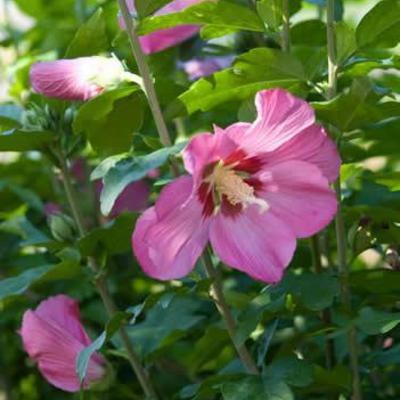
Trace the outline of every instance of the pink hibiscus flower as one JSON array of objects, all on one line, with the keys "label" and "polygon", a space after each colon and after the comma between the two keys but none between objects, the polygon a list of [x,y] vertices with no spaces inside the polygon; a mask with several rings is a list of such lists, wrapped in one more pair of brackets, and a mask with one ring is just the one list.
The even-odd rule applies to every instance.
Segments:
[{"label": "pink hibiscus flower", "polygon": [[[77,356],[81,350],[92,343],[80,321],[79,306],[74,300],[64,295],[58,295],[41,302],[35,311],[29,310],[24,313],[20,334],[21,334],[24,347],[31,359],[38,363],[38,367],[45,379],[51,384],[58,388],[68,392],[78,392],[80,388],[80,382],[75,370]],[[100,381],[105,376],[105,360],[101,355],[94,353],[90,360],[83,388],[88,388],[92,384]]]},{"label": "pink hibiscus flower", "polygon": [[132,238],[133,250],[145,273],[160,280],[177,279],[190,273],[209,240],[220,260],[258,280],[275,284],[280,280],[295,251],[296,239],[310,236],[322,229],[331,221],[336,211],[337,203],[334,192],[330,188],[329,183],[336,179],[339,173],[340,161],[335,145],[320,126],[315,123],[315,115],[308,103],[283,90],[275,89],[258,92],[256,99],[258,116],[254,123],[236,123],[225,129],[215,128],[215,134],[199,134],[193,137],[184,152],[184,165],[190,176],[180,177],[165,187],[154,207],[147,210],[138,221]]},{"label": "pink hibiscus flower", "polygon": [[42,94],[49,97],[65,100],[78,100],[85,101],[90,99],[101,93],[104,90],[116,86],[124,80],[133,80],[134,75],[125,71],[121,63],[116,59],[97,56],[91,57],[82,57],[74,59],[64,59],[46,62],[38,62],[32,65],[30,72],[30,78],[33,89],[38,93]]},{"label": "pink hibiscus flower", "polygon": [[[156,53],[179,44],[196,34],[201,28],[197,25],[182,25],[171,28],[160,30],[140,37],[140,41],[143,52],[146,54]],[[157,16],[178,12],[204,0],[174,0],[157,11],[154,15]],[[126,3],[130,12],[134,15],[136,12],[134,0],[126,0]],[[125,24],[122,17],[119,17],[119,24],[122,29],[125,29]]]}]

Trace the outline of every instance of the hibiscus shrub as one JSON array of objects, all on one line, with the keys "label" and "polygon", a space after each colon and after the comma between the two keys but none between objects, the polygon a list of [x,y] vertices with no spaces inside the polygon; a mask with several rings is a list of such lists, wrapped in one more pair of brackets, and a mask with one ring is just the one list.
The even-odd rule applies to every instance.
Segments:
[{"label": "hibiscus shrub", "polygon": [[399,55],[400,0],[5,0],[0,49],[3,82],[0,87],[0,400],[70,399],[325,400],[400,399],[399,297],[400,293],[400,150]]}]

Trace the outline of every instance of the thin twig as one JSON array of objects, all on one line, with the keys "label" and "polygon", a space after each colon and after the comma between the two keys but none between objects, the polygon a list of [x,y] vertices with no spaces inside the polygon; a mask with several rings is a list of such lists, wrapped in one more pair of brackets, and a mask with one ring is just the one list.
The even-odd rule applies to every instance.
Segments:
[{"label": "thin twig", "polygon": [[212,260],[208,251],[206,250],[202,257],[202,262],[208,275],[213,281],[211,287],[211,297],[213,298],[219,312],[225,321],[228,333],[241,360],[249,373],[258,375],[259,373],[258,369],[253,359],[245,345],[237,345],[235,337],[236,333],[236,323],[224,296],[222,283],[219,272],[218,270],[214,268]]},{"label": "thin twig", "polygon": [[281,36],[282,34],[282,50],[286,52],[290,52],[291,45],[290,40],[290,15],[289,4],[289,0],[282,0],[282,17],[283,21],[282,31]]}]

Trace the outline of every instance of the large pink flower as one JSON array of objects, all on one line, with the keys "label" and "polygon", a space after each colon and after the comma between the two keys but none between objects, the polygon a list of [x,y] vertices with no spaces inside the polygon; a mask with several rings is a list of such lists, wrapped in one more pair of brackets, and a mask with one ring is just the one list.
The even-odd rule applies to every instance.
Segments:
[{"label": "large pink flower", "polygon": [[[183,42],[197,33],[201,28],[197,25],[182,25],[171,28],[164,29],[142,36],[140,39],[141,46],[144,53],[149,54],[158,52],[174,46]],[[181,11],[182,10],[204,0],[175,0],[160,9],[154,14],[155,16],[164,15]],[[127,7],[133,15],[136,12],[134,2],[134,0],[126,0]],[[125,30],[125,25],[121,16],[119,22],[121,28]]]},{"label": "large pink flower", "polygon": [[72,59],[64,59],[46,62],[38,62],[32,65],[30,72],[30,78],[33,89],[37,92],[46,96],[66,100],[80,100],[85,101],[99,94],[105,89],[118,85],[122,80],[132,80],[133,74],[126,73],[121,63],[116,59],[97,56],[83,57]]},{"label": "large pink flower", "polygon": [[[24,347],[31,359],[38,363],[38,368],[47,381],[59,389],[70,392],[76,392],[80,390],[79,379],[75,371],[76,359],[81,350],[91,344],[91,340],[86,333],[80,321],[79,306],[74,300],[64,295],[57,295],[42,302],[35,311],[29,310],[24,314],[20,333],[22,337]],[[84,387],[88,388],[91,384],[97,382],[103,378],[105,373],[105,361],[101,355],[93,354],[89,363]]]},{"label": "large pink flower", "polygon": [[336,211],[337,204],[335,196],[329,185],[338,176],[340,160],[334,144],[321,127],[316,124],[313,110],[306,102],[283,90],[276,89],[259,92],[256,97],[258,116],[254,123],[236,123],[225,129],[216,128],[214,134],[198,134],[190,142],[184,152],[184,165],[190,175],[178,178],[164,189],[154,207],[147,210],[138,221],[132,239],[134,252],[145,273],[155,278],[163,280],[180,278],[190,273],[209,240],[217,256],[226,264],[244,272],[256,279],[271,283],[278,282],[292,258],[296,245],[296,238],[303,238],[315,234],[331,221]]}]

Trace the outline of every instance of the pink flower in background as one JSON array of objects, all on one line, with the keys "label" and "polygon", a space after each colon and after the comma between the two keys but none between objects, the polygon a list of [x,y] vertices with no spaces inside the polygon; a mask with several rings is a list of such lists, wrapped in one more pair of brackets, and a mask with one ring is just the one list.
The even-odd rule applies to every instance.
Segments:
[{"label": "pink flower in background", "polygon": [[58,203],[52,202],[48,202],[44,204],[44,212],[47,218],[48,217],[52,215],[57,214],[62,212],[62,208],[61,207]]},{"label": "pink flower in background", "polygon": [[132,80],[129,73],[125,72],[121,63],[116,59],[97,56],[91,57],[84,57],[73,59],[64,59],[46,62],[38,62],[32,65],[30,72],[30,78],[33,89],[37,92],[46,96],[66,100],[88,100],[99,94],[105,89],[118,85],[122,80]]},{"label": "pink flower in background", "polygon": [[[111,218],[115,218],[119,215],[124,212],[140,212],[146,209],[149,203],[150,187],[148,183],[144,180],[140,180],[132,183],[127,186],[118,197],[109,215]],[[101,179],[96,182],[96,190],[99,198],[103,185]]]},{"label": "pink flower in background", "polygon": [[264,282],[275,283],[280,280],[295,251],[296,239],[311,236],[326,226],[333,219],[337,205],[335,195],[328,185],[339,175],[340,160],[335,145],[322,128],[315,123],[315,115],[309,104],[281,89],[260,91],[256,97],[258,116],[254,123],[236,123],[225,129],[215,128],[215,134],[204,133],[194,136],[184,151],[184,165],[190,176],[180,177],[165,187],[155,205],[146,211],[138,221],[132,239],[133,250],[145,273],[152,277],[163,280],[182,278],[190,272],[209,240],[218,257],[226,264]]},{"label": "pink flower in background", "polygon": [[196,80],[202,77],[208,76],[222,69],[227,68],[231,65],[234,58],[233,56],[226,56],[222,57],[210,57],[203,59],[194,59],[181,63],[183,69],[189,77],[190,80]]},{"label": "pink flower in background", "polygon": [[[91,340],[86,333],[80,321],[79,306],[74,300],[64,295],[58,295],[41,302],[35,311],[29,310],[24,313],[21,330],[20,332],[24,347],[30,358],[36,362],[40,371],[47,381],[56,387],[68,392],[78,392],[80,388],[79,379],[75,371],[76,359],[81,350],[91,344]],[[105,360],[101,355],[94,353],[90,360],[84,385],[86,389],[103,378],[105,374]]]},{"label": "pink flower in background", "polygon": [[[160,30],[140,37],[140,41],[143,52],[147,54],[156,53],[179,44],[196,34],[201,28],[197,25],[182,25],[171,28]],[[174,0],[157,11],[154,15],[157,16],[178,12],[204,0]],[[133,15],[136,12],[134,4],[134,0],[126,0],[127,7]],[[125,25],[121,16],[119,22],[121,28],[125,30]]]}]

